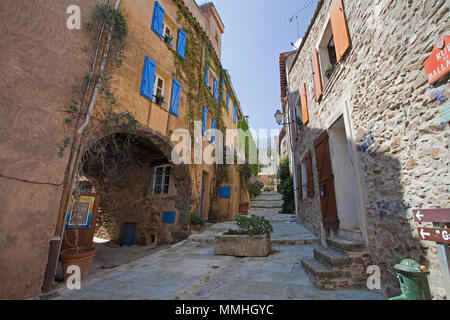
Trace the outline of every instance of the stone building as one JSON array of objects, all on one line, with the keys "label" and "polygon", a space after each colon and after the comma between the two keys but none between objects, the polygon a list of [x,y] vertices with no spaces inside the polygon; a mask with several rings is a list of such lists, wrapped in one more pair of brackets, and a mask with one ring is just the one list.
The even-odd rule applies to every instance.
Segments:
[{"label": "stone building", "polygon": [[[172,243],[186,238],[190,232],[190,215],[199,215],[210,221],[230,220],[237,215],[240,203],[249,199],[245,183],[235,165],[195,163],[193,150],[190,161],[175,162],[172,152],[178,140],[174,133],[182,128],[193,137],[196,129],[202,142],[201,152],[216,145],[218,130],[236,129],[240,121],[245,121],[228,72],[221,66],[221,41],[224,25],[213,4],[197,5],[194,0],[79,0],[74,9],[70,1],[5,0],[0,3],[0,34],[2,83],[0,87],[1,112],[0,207],[0,298],[20,298],[38,294],[43,286],[45,292],[51,288],[60,250],[72,247],[77,237],[79,246],[91,246],[94,235],[121,243],[158,244]],[[226,142],[226,152],[233,154],[239,141],[236,137]],[[81,29],[68,27],[77,13],[81,12]],[[71,212],[83,212],[79,217]]]},{"label": "stone building", "polygon": [[369,264],[378,265],[382,273],[382,295],[392,296],[400,292],[393,266],[405,258],[413,258],[431,269],[431,288],[435,298],[445,297],[435,242],[421,241],[412,214],[413,208],[450,207],[449,186],[449,125],[443,123],[438,109],[449,94],[448,77],[430,87],[424,65],[436,43],[449,32],[449,1],[363,1],[324,0],[319,2],[306,34],[292,61],[280,59],[282,102],[293,146],[294,172],[298,221],[321,238],[323,249],[315,250],[315,259],[302,261],[302,265],[320,288],[365,286],[366,268]]}]

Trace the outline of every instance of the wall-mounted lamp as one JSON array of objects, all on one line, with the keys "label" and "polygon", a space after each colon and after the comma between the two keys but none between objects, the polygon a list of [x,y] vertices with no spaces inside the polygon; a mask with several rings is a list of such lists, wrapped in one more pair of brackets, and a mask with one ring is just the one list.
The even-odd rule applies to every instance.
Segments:
[{"label": "wall-mounted lamp", "polygon": [[283,123],[283,116],[286,114],[284,114],[279,110],[277,110],[274,116],[275,116],[276,121],[278,125],[288,125],[291,123]]}]

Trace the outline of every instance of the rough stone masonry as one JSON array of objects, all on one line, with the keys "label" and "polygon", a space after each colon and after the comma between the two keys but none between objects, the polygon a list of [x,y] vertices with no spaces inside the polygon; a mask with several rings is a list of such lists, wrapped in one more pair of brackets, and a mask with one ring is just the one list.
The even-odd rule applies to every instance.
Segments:
[{"label": "rough stone masonry", "polygon": [[[328,86],[324,90],[321,101],[316,103],[312,77],[311,60],[329,16],[332,0],[325,0],[302,47],[298,57],[289,74],[289,94],[291,101],[305,82],[308,96],[309,124],[301,130],[296,150],[296,159],[300,161],[309,150],[313,155],[315,197],[300,207],[300,221],[318,236],[321,231],[321,211],[314,148],[314,140],[335,121],[342,110],[339,106],[345,105],[350,114],[351,130],[359,164],[358,168],[362,189],[363,206],[365,211],[366,230],[372,262],[382,267],[382,279],[383,291],[387,297],[398,293],[398,285],[393,266],[408,256],[431,268],[431,286],[434,298],[444,298],[445,292],[441,285],[440,270],[435,243],[420,241],[417,232],[417,225],[413,220],[412,209],[439,206],[445,208],[450,207],[449,144],[449,125],[442,125],[438,107],[442,104],[436,97],[437,90],[448,99],[450,86],[448,82],[436,88],[429,86],[423,63],[429,57],[435,43],[444,35],[449,33],[449,1],[399,0],[343,1],[352,45]],[[360,148],[365,141],[367,148]]]}]

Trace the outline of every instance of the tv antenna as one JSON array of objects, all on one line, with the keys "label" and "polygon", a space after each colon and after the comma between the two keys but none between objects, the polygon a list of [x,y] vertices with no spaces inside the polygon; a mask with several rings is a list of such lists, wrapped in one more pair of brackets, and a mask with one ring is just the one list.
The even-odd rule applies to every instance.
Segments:
[{"label": "tv antenna", "polygon": [[298,38],[300,38],[299,27],[298,20],[299,16],[307,10],[316,0],[311,0],[303,7],[293,16],[288,21],[292,23],[294,19],[296,20],[298,36]]}]

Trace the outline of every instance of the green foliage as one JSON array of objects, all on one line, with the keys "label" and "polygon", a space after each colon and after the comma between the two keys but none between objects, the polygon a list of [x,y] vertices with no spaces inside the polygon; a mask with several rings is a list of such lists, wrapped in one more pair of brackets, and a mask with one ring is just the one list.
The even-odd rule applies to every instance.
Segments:
[{"label": "green foliage", "polygon": [[252,236],[259,235],[265,235],[269,233],[273,232],[273,227],[269,221],[263,217],[254,215],[247,216],[239,215],[235,220],[237,224],[241,230],[235,231],[230,229],[228,232],[229,235],[248,235]]},{"label": "green foliage", "polygon": [[268,185],[264,187],[264,191],[271,192],[275,191],[275,186],[272,185]]},{"label": "green foliage", "polygon": [[58,145],[59,150],[58,152],[58,156],[61,158],[65,157],[64,156],[64,151],[68,146],[70,143],[71,139],[68,137],[67,137],[63,139],[60,145]]},{"label": "green foliage", "polygon": [[190,221],[191,225],[198,225],[202,226],[206,223],[205,222],[202,216],[192,214],[190,217]]},{"label": "green foliage", "polygon": [[278,191],[282,194],[283,198],[283,204],[282,211],[279,213],[286,214],[293,214],[295,211],[295,200],[294,183],[293,178],[290,173],[289,166],[289,160],[287,157],[280,160],[280,165],[279,169],[278,176],[280,182],[277,187]]},{"label": "green foliage", "polygon": [[248,190],[250,194],[251,195],[255,197],[259,196],[261,193],[262,188],[264,187],[264,183],[262,181],[258,180],[256,180],[256,181],[248,183]]}]

